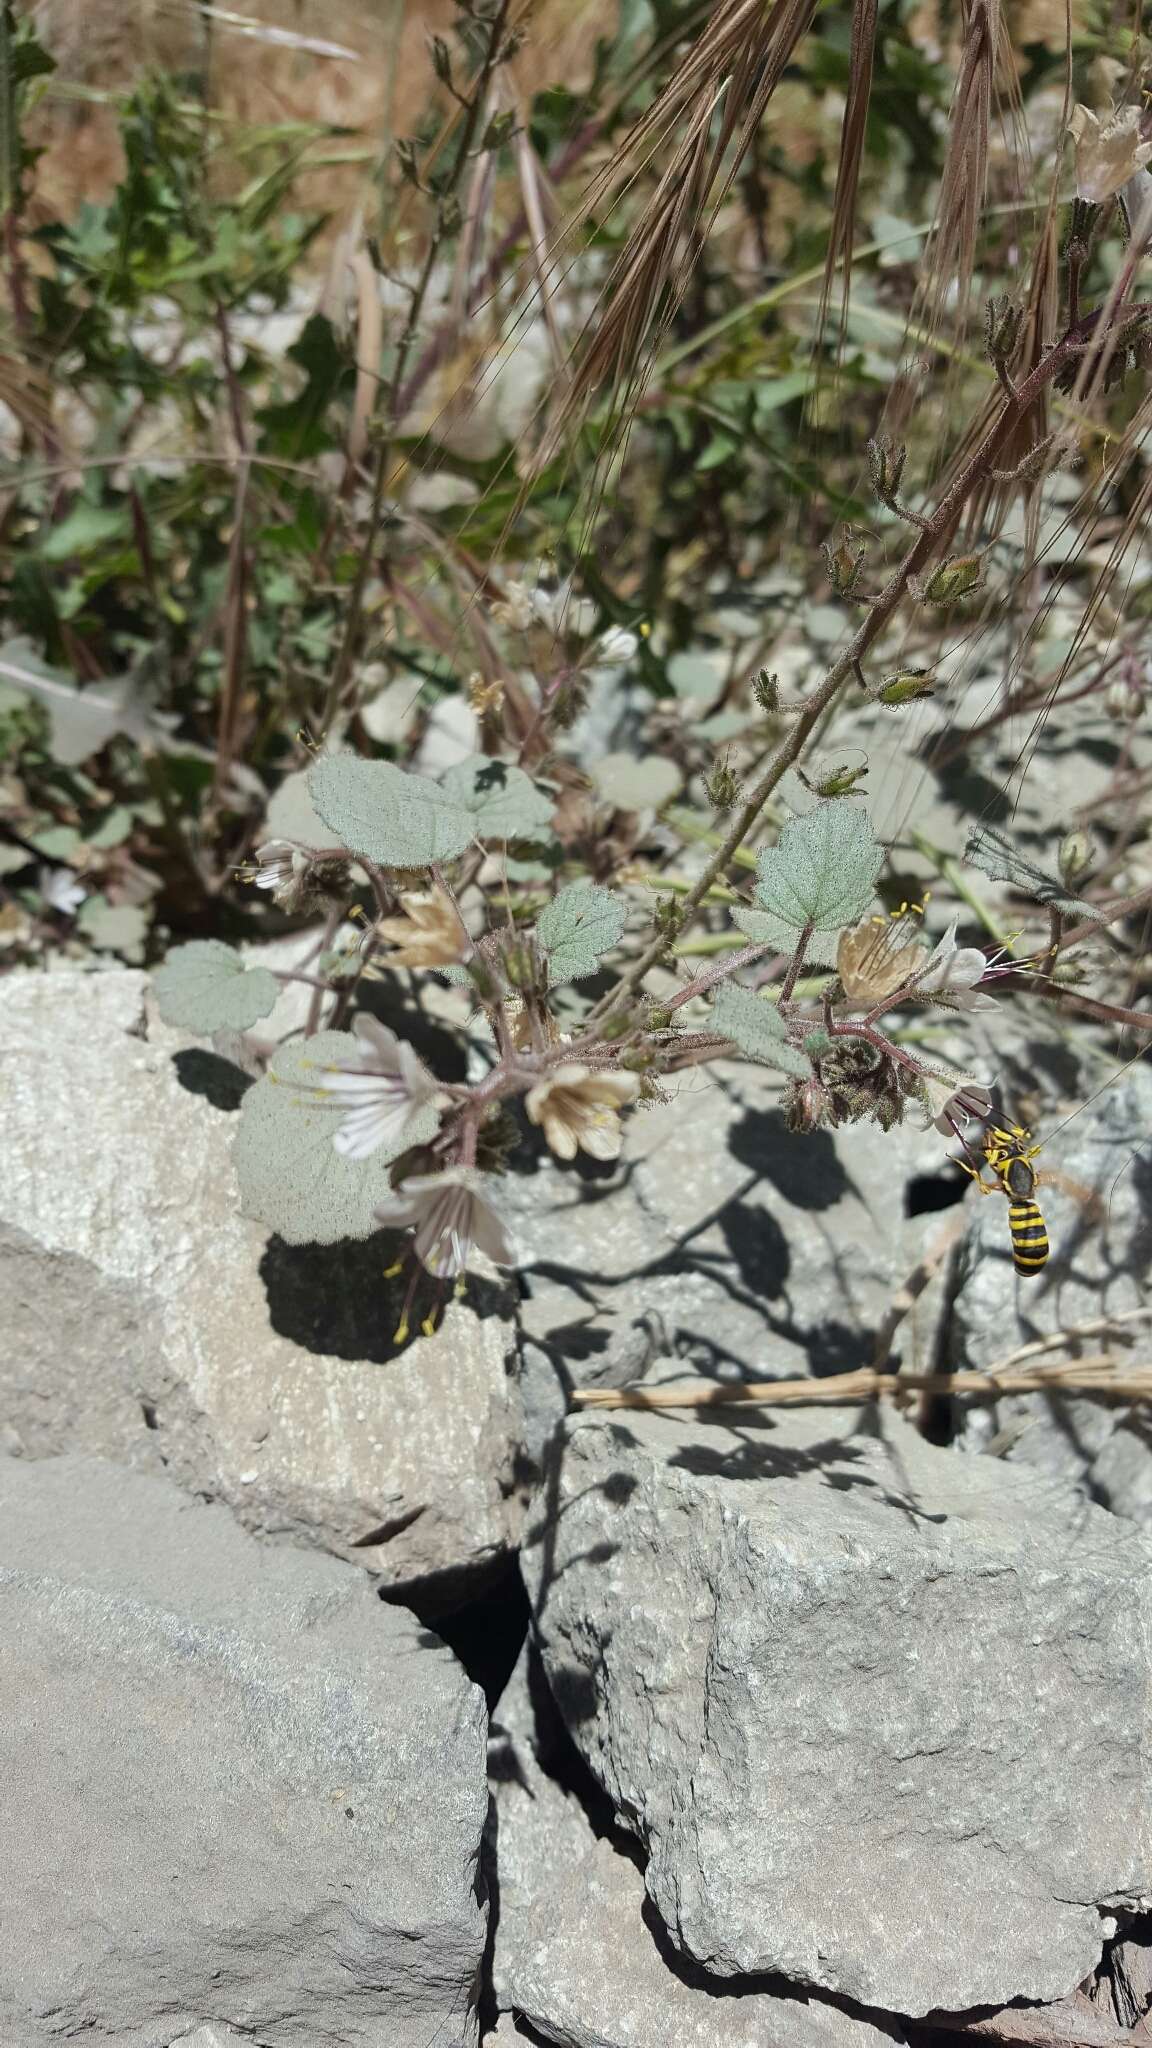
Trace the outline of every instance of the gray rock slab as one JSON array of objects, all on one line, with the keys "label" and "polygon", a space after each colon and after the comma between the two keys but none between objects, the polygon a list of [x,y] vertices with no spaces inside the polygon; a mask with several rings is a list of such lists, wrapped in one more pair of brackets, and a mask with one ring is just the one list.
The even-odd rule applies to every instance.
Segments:
[{"label": "gray rock slab", "polygon": [[336,1247],[286,1247],[240,1215],[230,1152],[236,1117],[217,1103],[236,1098],[237,1073],[223,1059],[160,1025],[150,1013],[140,973],[13,974],[0,985],[0,1043],[5,1061],[4,1172],[0,1179],[0,1445],[34,1459],[81,1447],[169,1475],[191,1490],[226,1500],[248,1528],[326,1547],[380,1572],[391,1585],[486,1567],[515,1544],[519,1509],[512,1496],[516,1406],[507,1367],[515,1336],[504,1291],[484,1282],[484,1315],[453,1303],[438,1334],[391,1357],[384,1240]]},{"label": "gray rock slab", "polygon": [[[1042,1173],[1055,1172],[1061,1179],[1036,1191],[1048,1223],[1052,1255],[1040,1277],[1017,1278],[1011,1260],[1006,1205],[997,1195],[978,1201],[963,1255],[949,1338],[950,1360],[959,1368],[985,1369],[1022,1347],[1080,1324],[1119,1315],[1113,1331],[1103,1328],[1044,1354],[1041,1362],[1111,1351],[1122,1361],[1146,1354],[1149,1322],[1129,1314],[1147,1305],[1147,1283],[1152,1264],[1152,1160],[1146,1140],[1152,1124],[1152,1072],[1137,1066],[1055,1135],[1036,1163]],[[1077,1486],[1086,1497],[1152,1529],[1152,1439],[1144,1406],[1047,1389],[967,1404],[960,1437],[962,1447],[980,1452],[993,1445],[1012,1464],[1037,1469]]]},{"label": "gray rock slab", "polygon": [[168,1483],[97,1460],[64,1457],[42,1463],[0,1459],[0,1838],[4,1843],[4,1941],[0,1951],[0,2041],[13,2048],[77,2039],[114,2041],[118,2048],[164,2048],[206,2027],[211,2048],[239,2035],[278,2048],[464,2048],[475,2041],[474,1994],[486,1927],[476,1876],[485,1811],[483,1699],[451,1656],[406,1611],[383,1604],[364,1576],[330,1558],[256,1544],[224,1509],[192,1501]]},{"label": "gray rock slab", "polygon": [[1096,1966],[1113,1906],[1138,1903],[1152,1883],[1148,1796],[1150,1550],[1143,1536],[1037,1475],[933,1448],[891,1414],[743,1410],[730,1424],[641,1413],[587,1416],[568,1424],[534,1504],[524,1560],[552,1691],[588,1764],[647,1852],[646,1889],[678,1946],[721,1977],[768,1971],[903,2015],[1064,1996]]},{"label": "gray rock slab", "polygon": [[[617,1383],[639,1377],[651,1356],[671,1352],[695,1369],[729,1376],[786,1377],[851,1369],[870,1362],[876,1330],[894,1293],[940,1228],[940,1216],[905,1217],[905,1187],[910,1175],[940,1171],[948,1149],[937,1133],[858,1126],[803,1137],[787,1131],[777,1081],[760,1068],[727,1065],[675,1078],[672,1098],[631,1115],[623,1155],[615,1167],[561,1168],[545,1154],[534,1172],[513,1172],[501,1184],[500,1195],[525,1259],[523,1327],[569,1381]],[[922,1370],[934,1355],[940,1304],[925,1296],[902,1326],[896,1356]]]},{"label": "gray rock slab", "polygon": [[527,1664],[523,1657],[494,1715],[492,1737],[496,1815],[495,1852],[499,1907],[493,1964],[496,1999],[562,2048],[887,2048],[904,2038],[902,2029],[875,2025],[815,1997],[715,1984],[676,1955],[652,1914],[637,1861],[607,1831],[595,1829],[581,1801],[542,1769]]}]

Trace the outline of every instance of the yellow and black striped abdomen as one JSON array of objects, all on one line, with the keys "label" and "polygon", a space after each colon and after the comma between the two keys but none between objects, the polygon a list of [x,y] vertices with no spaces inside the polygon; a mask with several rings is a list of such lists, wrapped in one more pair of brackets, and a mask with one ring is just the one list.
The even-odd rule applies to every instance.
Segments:
[{"label": "yellow and black striped abdomen", "polygon": [[1022,1275],[1038,1273],[1046,1264],[1049,1254],[1048,1236],[1043,1216],[1037,1202],[1029,1200],[1011,1200],[1009,1204],[1009,1223],[1016,1271]]}]

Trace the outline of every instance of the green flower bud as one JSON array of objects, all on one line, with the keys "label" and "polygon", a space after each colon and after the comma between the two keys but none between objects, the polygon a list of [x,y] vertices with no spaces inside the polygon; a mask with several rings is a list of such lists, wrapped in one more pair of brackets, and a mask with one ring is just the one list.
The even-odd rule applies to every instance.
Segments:
[{"label": "green flower bud", "polygon": [[909,666],[893,673],[885,679],[877,694],[878,701],[890,706],[933,695],[935,686],[930,669]]},{"label": "green flower bud", "polygon": [[834,593],[841,596],[851,595],[858,584],[867,550],[867,544],[863,541],[857,546],[852,545],[852,531],[849,527],[837,547],[833,548],[830,544],[824,544],[823,551],[829,577]]},{"label": "green flower bud", "polygon": [[983,564],[982,557],[974,554],[955,558],[938,566],[926,580],[910,579],[909,588],[924,603],[942,606],[951,605],[974,593],[981,585]]},{"label": "green flower bud", "polygon": [[907,457],[907,450],[904,445],[893,441],[888,435],[882,434],[869,441],[867,450],[870,475],[875,492],[883,503],[890,504],[899,492]]},{"label": "green flower bud", "polygon": [[1095,851],[1089,834],[1080,828],[1068,833],[1061,842],[1058,859],[1060,876],[1067,887],[1074,887],[1093,865]]},{"label": "green flower bud", "polygon": [[1108,685],[1104,693],[1104,707],[1110,717],[1121,723],[1130,723],[1141,716],[1145,708],[1145,695],[1142,686],[1142,675],[1135,664],[1126,664]]},{"label": "green flower bud", "polygon": [[780,698],[779,682],[777,676],[763,667],[753,680],[752,687],[753,696],[762,710],[772,714],[778,710]]},{"label": "green flower bud", "polygon": [[715,764],[709,776],[705,777],[705,789],[710,802],[716,811],[723,813],[731,809],[741,794],[742,785],[726,759]]},{"label": "green flower bud", "polygon": [[811,784],[815,794],[823,798],[832,798],[849,793],[861,783],[867,774],[867,763],[853,767],[843,764]]},{"label": "green flower bud", "polygon": [[1007,365],[1016,352],[1023,320],[1023,310],[1005,296],[993,296],[987,301],[985,309],[985,343],[987,354],[992,362]]}]

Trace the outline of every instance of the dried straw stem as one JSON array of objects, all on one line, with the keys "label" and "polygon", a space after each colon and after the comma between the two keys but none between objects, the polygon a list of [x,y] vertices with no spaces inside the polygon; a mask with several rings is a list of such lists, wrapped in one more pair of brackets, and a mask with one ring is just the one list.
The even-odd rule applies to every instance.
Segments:
[{"label": "dried straw stem", "polygon": [[690,1381],[668,1386],[573,1390],[572,1402],[579,1407],[657,1409],[757,1404],[769,1406],[832,1405],[921,1392],[988,1397],[1049,1389],[1065,1393],[1085,1392],[1131,1401],[1152,1399],[1152,1367],[1129,1367],[1122,1375],[1116,1371],[1118,1361],[1112,1352],[1032,1369],[925,1374],[889,1374],[867,1368],[826,1378],[737,1383]]}]

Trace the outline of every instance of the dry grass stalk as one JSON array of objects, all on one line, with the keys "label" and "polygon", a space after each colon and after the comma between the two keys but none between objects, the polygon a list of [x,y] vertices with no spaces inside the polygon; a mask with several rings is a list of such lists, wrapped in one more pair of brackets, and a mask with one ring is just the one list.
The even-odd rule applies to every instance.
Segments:
[{"label": "dry grass stalk", "polygon": [[816,0],[776,0],[766,9],[760,0],[723,0],[662,92],[630,133],[625,159],[615,160],[593,181],[567,222],[566,233],[575,231],[619,189],[624,168],[645,164],[668,142],[672,146],[667,166],[623,247],[574,352],[573,381],[542,450],[541,461],[550,459],[563,435],[583,418],[594,394],[606,384],[613,389],[618,410],[636,402],[654,349],[687,291],[693,250],[716,218],[785,69],[812,20]]},{"label": "dry grass stalk", "polygon": [[836,269],[841,267],[840,342],[844,339],[851,280],[857,195],[872,87],[879,0],[856,0],[853,7],[849,75],[830,232],[817,321],[817,338],[823,334]]},{"label": "dry grass stalk", "polygon": [[586,1408],[691,1408],[754,1404],[770,1406],[827,1405],[902,1396],[911,1392],[994,1397],[1004,1394],[1048,1389],[1065,1393],[1086,1392],[1124,1400],[1152,1400],[1152,1365],[1129,1367],[1122,1375],[1116,1371],[1118,1361],[1112,1352],[1029,1370],[965,1371],[949,1374],[890,1374],[867,1368],[826,1378],[770,1382],[722,1383],[697,1380],[668,1386],[573,1390],[572,1403]]}]

